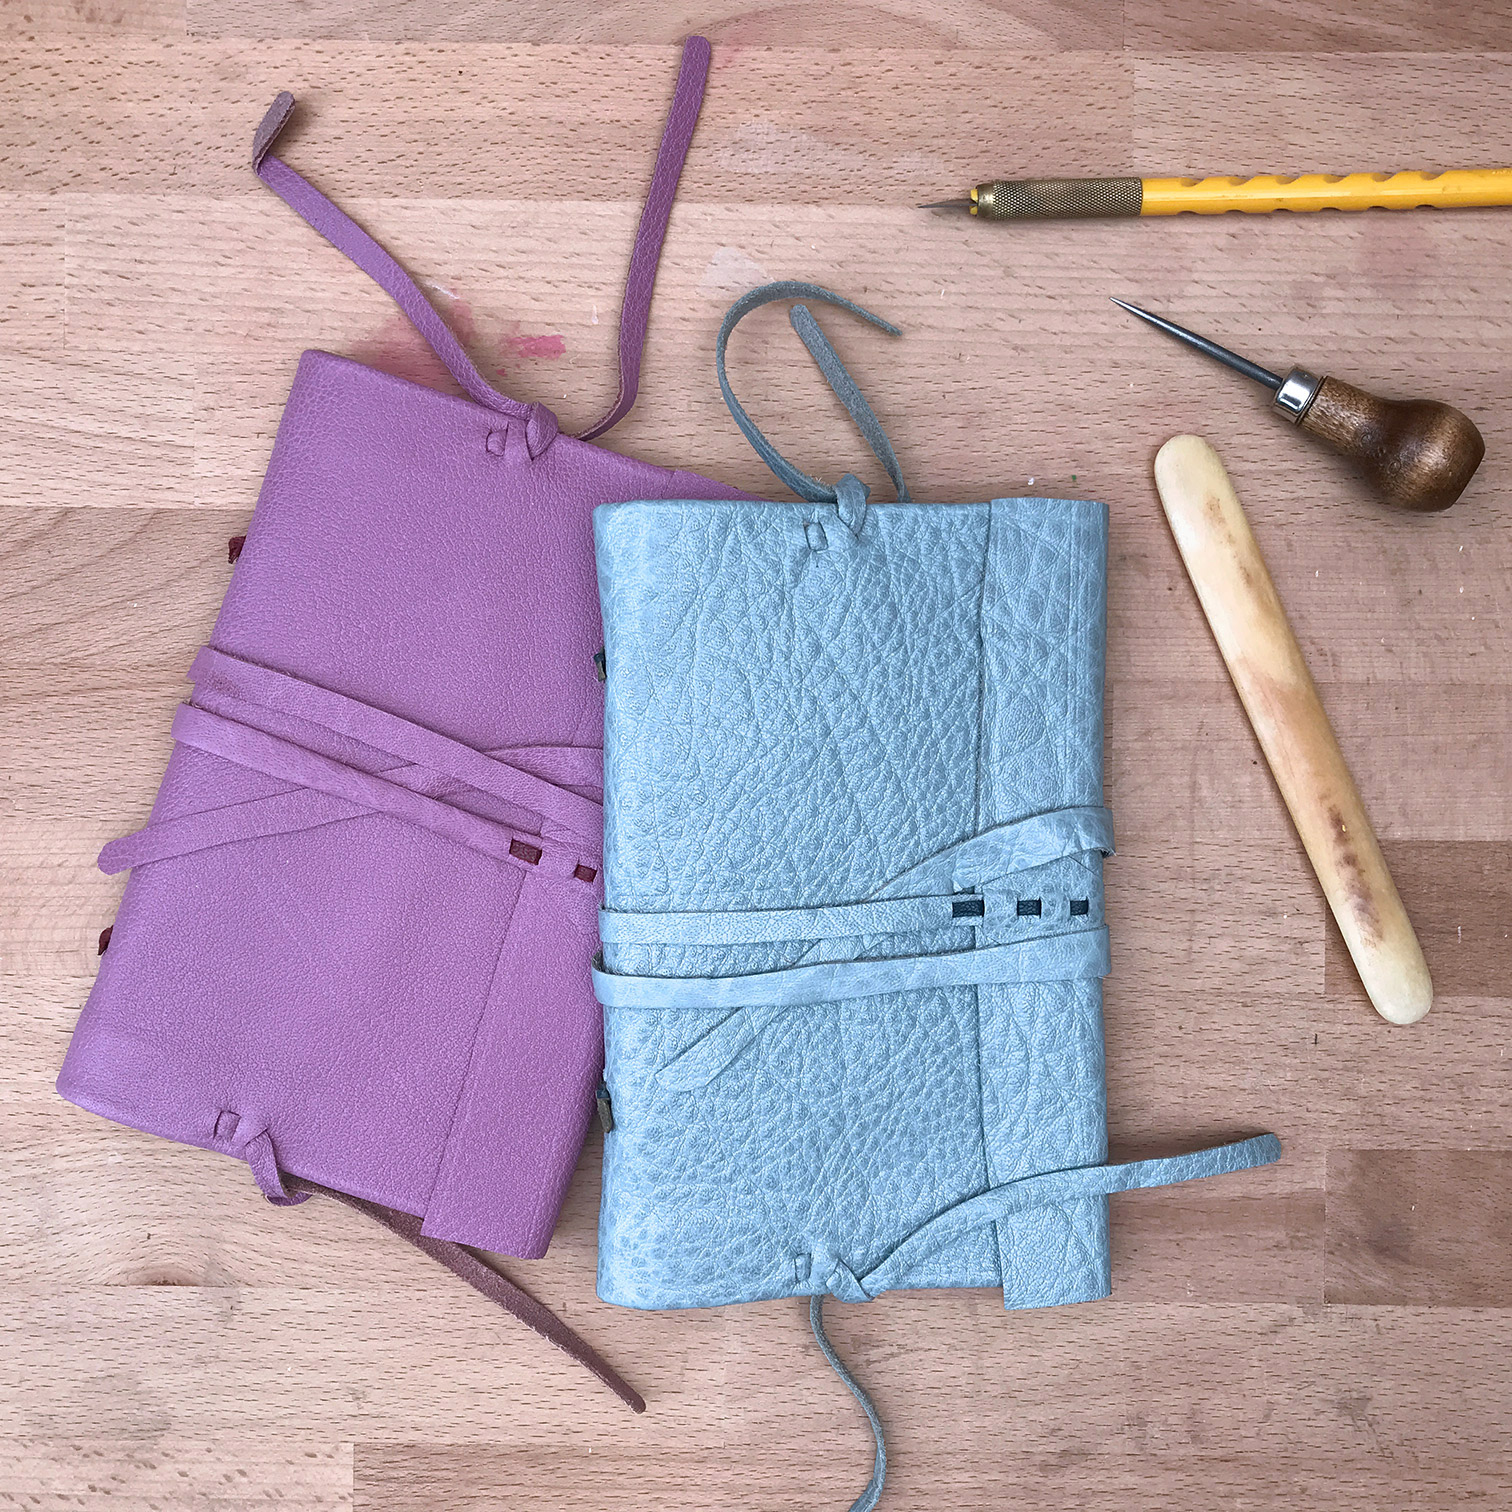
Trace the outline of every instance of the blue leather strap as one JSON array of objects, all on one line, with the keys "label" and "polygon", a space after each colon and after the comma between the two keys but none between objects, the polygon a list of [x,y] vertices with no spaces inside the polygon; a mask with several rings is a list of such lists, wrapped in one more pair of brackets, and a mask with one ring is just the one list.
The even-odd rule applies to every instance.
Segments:
[{"label": "blue leather strap", "polygon": [[896,876],[879,890],[878,897],[897,897],[936,891],[958,891],[979,887],[986,882],[1078,853],[1097,851],[1109,856],[1114,853],[1112,813],[1106,807],[1086,806],[1054,810],[996,826],[951,845]]},{"label": "blue leather strap", "polygon": [[939,893],[929,895],[806,907],[676,913],[600,910],[600,940],[605,944],[731,945],[846,938],[995,923],[1000,900],[976,899],[982,910],[966,918],[954,912],[963,894]]},{"label": "blue leather strap", "polygon": [[[760,306],[783,299],[811,299],[849,311],[891,335],[900,335],[898,328],[851,301],[820,286],[800,281],[779,281],[754,289],[737,300],[726,313],[716,340],[716,370],[721,390],[733,418],[756,452],[785,486],[802,498],[815,502],[839,502],[845,505],[846,523],[853,532],[859,531],[860,517],[851,517],[858,489],[864,513],[864,487],[843,491],[805,473],[788,461],[770,442],[735,397],[726,370],[727,345],[734,328],[744,316]],[[789,321],[887,473],[901,502],[909,499],[895,450],[868,402],[812,315],[803,305],[794,305]]]},{"label": "blue leather strap", "polygon": [[[950,845],[890,880],[871,898],[856,903],[779,909],[666,913],[600,912],[601,938],[607,943],[721,944],[830,939],[987,923],[987,899],[980,899],[981,913],[956,918],[962,890],[1067,856],[1095,850],[1112,853],[1112,814],[1101,806],[1063,808],[1004,824]],[[775,970],[718,977],[658,977],[608,972],[597,959],[592,973],[596,995],[604,1007],[631,1009],[726,1009],[803,1006],[934,987],[1090,978],[1109,973],[1107,929],[1086,928],[969,949],[877,959],[802,963]]]},{"label": "blue leather strap", "polygon": [[728,945],[845,938],[972,925],[990,927],[1003,900],[979,898],[980,912],[960,913],[961,893],[991,880],[1081,852],[1113,853],[1112,814],[1104,807],[1071,807],[1004,824],[949,846],[886,883],[873,898],[852,903],[771,909],[647,912],[601,909],[599,938],[606,944]]},{"label": "blue leather strap", "polygon": [[909,502],[909,494],[892,444],[871,406],[806,305],[796,304],[790,308],[789,321],[873,452],[882,463],[894,487],[897,502]]},{"label": "blue leather strap", "polygon": [[822,1323],[823,1294],[816,1294],[810,1300],[810,1323],[816,1340],[826,1359],[862,1407],[873,1431],[875,1445],[874,1468],[866,1487],[851,1505],[849,1512],[869,1512],[876,1506],[884,1485],[886,1469],[886,1448],[882,1422],[874,1404],[843,1362],[828,1338]]},{"label": "blue leather strap", "polygon": [[858,1278],[839,1260],[815,1264],[813,1274],[840,1300],[865,1301],[897,1285],[924,1256],[962,1236],[1024,1210],[1140,1188],[1168,1185],[1270,1164],[1279,1159],[1282,1150],[1276,1135],[1268,1134],[1184,1155],[1117,1164],[1079,1167],[1029,1176],[991,1188],[935,1215],[903,1241],[878,1265]]},{"label": "blue leather strap", "polygon": [[1107,927],[1069,931],[1000,944],[938,953],[811,964],[723,977],[655,977],[604,972],[600,957],[595,960],[592,980],[601,1005],[615,1009],[671,1009],[726,1010],[763,1007],[822,1008],[839,1001],[954,986],[1079,980],[1106,976],[1110,969]]},{"label": "blue leather strap", "polygon": [[1274,1135],[1268,1134],[1180,1156],[1043,1173],[1000,1185],[941,1212],[913,1232],[878,1265],[859,1277],[838,1257],[812,1256],[809,1274],[818,1288],[811,1297],[810,1323],[826,1359],[860,1403],[872,1427],[876,1446],[873,1475],[849,1512],[869,1512],[880,1496],[887,1466],[883,1426],[874,1405],[841,1360],[823,1331],[821,1309],[825,1294],[850,1302],[865,1302],[900,1283],[921,1258],[966,1233],[1026,1209],[1139,1188],[1167,1185],[1272,1163],[1280,1157],[1280,1142]]}]

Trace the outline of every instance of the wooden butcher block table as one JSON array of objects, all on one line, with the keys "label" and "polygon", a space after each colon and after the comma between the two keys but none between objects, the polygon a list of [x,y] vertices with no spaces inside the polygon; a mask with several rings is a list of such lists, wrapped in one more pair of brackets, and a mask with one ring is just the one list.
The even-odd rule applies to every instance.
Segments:
[{"label": "wooden butcher block table", "polygon": [[[1114,1198],[1114,1298],[1098,1305],[1006,1315],[994,1292],[909,1293],[830,1310],[831,1333],[890,1423],[887,1512],[1370,1511],[1512,1506],[1512,364],[1512,210],[1382,212],[993,225],[912,209],[991,178],[1512,165],[1512,11],[1480,5],[876,0],[866,4],[445,3],[441,0],[10,0],[0,14],[0,1468],[0,1505],[41,1509],[773,1509],[843,1508],[866,1477],[870,1450],[857,1405],[819,1363],[794,1301],[668,1315],[614,1310],[593,1296],[600,1136],[591,1139],[549,1256],[504,1267],[613,1359],[651,1404],[636,1418],[568,1361],[431,1263],[333,1202],[280,1212],[225,1158],[140,1135],[63,1104],[51,1087],[121,889],[93,867],[100,844],[143,824],[169,749],[169,719],[228,581],[227,540],[245,530],[298,353],[317,346],[437,387],[449,381],[384,296],[259,185],[247,165],[252,129],[279,88],[302,103],[284,152],[406,261],[488,374],[581,427],[609,400],[622,274],[683,34],[700,29],[716,43],[708,98],[666,242],[639,406],[610,444],[767,493],[772,484],[725,413],[712,373],[717,322],[738,293],[773,278],[822,282],[900,325],[903,338],[830,324],[926,500],[1065,493],[1111,507],[1107,778],[1120,846],[1106,873],[1115,962],[1105,1001],[1113,1155],[1119,1158],[1272,1128],[1284,1160],[1246,1177]],[[1374,823],[1434,976],[1434,1011],[1401,1028],[1371,1012],[1203,619],[1157,501],[1150,466],[1160,443],[1191,430],[1221,449]],[[1477,420],[1488,456],[1462,500],[1444,516],[1408,516],[1375,504],[1344,464],[1276,423],[1244,382],[1128,321],[1107,296],[1131,298],[1255,357],[1326,367],[1383,394],[1442,396]],[[741,335],[742,390],[772,436],[825,476],[862,461],[847,422],[771,311]]]}]

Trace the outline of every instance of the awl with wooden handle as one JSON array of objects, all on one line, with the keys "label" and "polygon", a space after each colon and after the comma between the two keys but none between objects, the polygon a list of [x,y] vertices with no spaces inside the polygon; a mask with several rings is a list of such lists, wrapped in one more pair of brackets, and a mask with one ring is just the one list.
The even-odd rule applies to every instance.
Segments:
[{"label": "awl with wooden handle", "polygon": [[1220,651],[1372,1004],[1388,1022],[1407,1025],[1425,1016],[1432,1003],[1432,984],[1424,957],[1263,558],[1221,460],[1207,441],[1185,434],[1168,441],[1157,454],[1154,473],[1164,511]]},{"label": "awl with wooden handle", "polygon": [[1458,409],[1434,400],[1387,400],[1331,377],[1321,377],[1296,367],[1283,378],[1207,338],[1116,297],[1112,302],[1155,328],[1269,388],[1275,410],[1349,459],[1386,503],[1416,511],[1439,511],[1456,502],[1484,457],[1484,440],[1474,423]]}]

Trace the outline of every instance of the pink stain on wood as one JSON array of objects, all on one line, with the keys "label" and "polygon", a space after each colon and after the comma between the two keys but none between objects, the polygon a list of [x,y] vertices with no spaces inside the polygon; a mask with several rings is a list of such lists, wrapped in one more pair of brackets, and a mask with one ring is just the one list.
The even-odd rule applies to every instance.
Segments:
[{"label": "pink stain on wood", "polygon": [[[408,320],[397,311],[389,316],[372,336],[353,342],[348,352],[356,360],[413,383],[455,394],[463,393],[459,385]],[[440,296],[433,301],[482,371],[502,379],[507,372],[506,360],[558,359],[566,354],[566,341],[560,333],[522,334],[518,321],[509,323],[511,328],[492,342],[481,333],[468,301]]]},{"label": "pink stain on wood", "polygon": [[566,345],[564,337],[557,333],[536,335],[515,334],[504,337],[504,343],[513,355],[523,358],[535,358],[554,359],[565,355]]},{"label": "pink stain on wood", "polygon": [[[449,371],[405,316],[396,311],[387,317],[375,333],[352,343],[348,352],[354,359],[404,380],[457,395],[464,393]],[[463,345],[474,353],[478,335],[470,305],[463,300],[438,301],[441,312]]]}]

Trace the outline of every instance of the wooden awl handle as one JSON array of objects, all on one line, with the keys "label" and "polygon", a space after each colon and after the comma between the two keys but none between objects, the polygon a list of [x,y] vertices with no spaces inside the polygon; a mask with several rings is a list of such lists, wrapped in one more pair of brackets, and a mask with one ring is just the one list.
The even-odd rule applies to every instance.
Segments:
[{"label": "wooden awl handle", "polygon": [[1485,456],[1485,443],[1476,425],[1458,409],[1435,400],[1386,400],[1332,377],[1324,377],[1296,424],[1347,457],[1387,504],[1420,512],[1445,510],[1459,498]]},{"label": "wooden awl handle", "polygon": [[1425,1016],[1432,1003],[1432,984],[1424,957],[1273,583],[1220,458],[1204,439],[1186,434],[1169,440],[1156,455],[1155,476],[1165,514],[1221,653],[1373,1006],[1390,1023],[1409,1024]]}]

